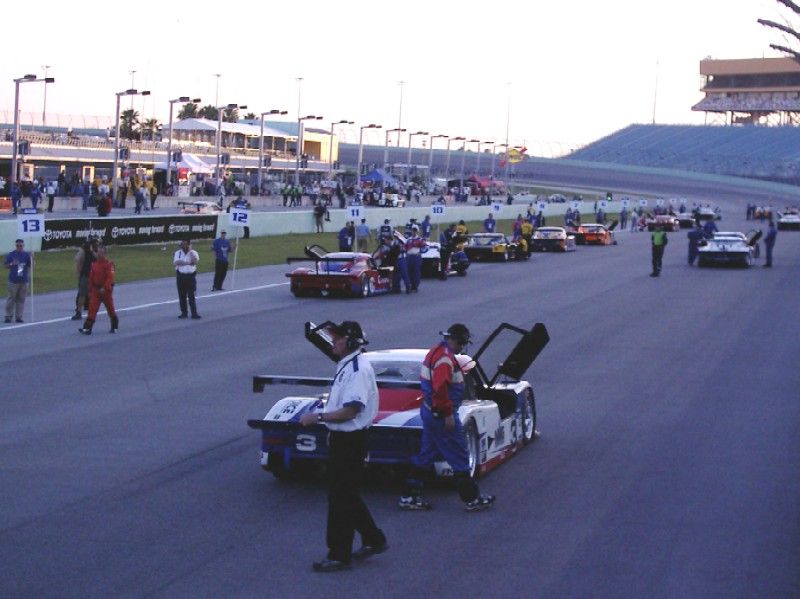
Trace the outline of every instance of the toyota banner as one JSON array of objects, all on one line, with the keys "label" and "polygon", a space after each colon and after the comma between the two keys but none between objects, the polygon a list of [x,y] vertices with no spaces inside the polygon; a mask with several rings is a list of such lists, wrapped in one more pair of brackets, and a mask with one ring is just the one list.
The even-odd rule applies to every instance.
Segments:
[{"label": "toyota banner", "polygon": [[124,245],[154,243],[177,242],[186,238],[194,240],[201,239],[214,239],[216,235],[217,215],[176,215],[174,216],[106,218],[46,219],[41,249],[46,250],[59,248],[80,247],[90,234],[102,239],[105,245]]}]

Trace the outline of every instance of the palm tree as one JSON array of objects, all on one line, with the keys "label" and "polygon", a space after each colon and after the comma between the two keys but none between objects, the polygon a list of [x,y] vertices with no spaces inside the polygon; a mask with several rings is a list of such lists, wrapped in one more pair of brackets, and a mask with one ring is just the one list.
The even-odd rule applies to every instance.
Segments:
[{"label": "palm tree", "polygon": [[221,119],[225,122],[233,123],[237,123],[239,119],[238,113],[238,109],[234,108],[226,108],[223,113],[223,118]]},{"label": "palm tree", "polygon": [[217,108],[211,105],[206,105],[200,109],[197,115],[200,118],[212,120],[217,120],[218,116]]},{"label": "palm tree", "polygon": [[254,114],[256,113],[248,112],[244,117],[245,120],[256,120],[258,117]]},{"label": "palm tree", "polygon": [[146,132],[146,137],[151,141],[153,141],[156,130],[158,129],[159,123],[158,119],[154,118],[150,118],[145,120],[142,124],[140,130],[142,134],[143,140]]},{"label": "palm tree", "polygon": [[[763,19],[757,19],[758,23],[770,28],[776,29],[790,36],[791,40],[795,42],[800,41],[800,33],[794,28],[789,25],[789,20],[785,19],[786,25],[771,20]],[[770,44],[771,48],[787,55],[797,60],[800,60],[800,52],[793,48],[787,46],[778,44]],[[783,5],[789,9],[796,16],[800,15],[800,6],[791,0],[777,0],[778,3]]]},{"label": "palm tree", "polygon": [[128,109],[121,112],[120,123],[120,138],[132,140],[138,138],[138,132],[137,130],[140,124],[139,117],[139,113],[133,109]]},{"label": "palm tree", "polygon": [[194,103],[189,102],[182,107],[177,116],[178,120],[181,120],[191,118],[196,118],[198,115],[198,105]]}]

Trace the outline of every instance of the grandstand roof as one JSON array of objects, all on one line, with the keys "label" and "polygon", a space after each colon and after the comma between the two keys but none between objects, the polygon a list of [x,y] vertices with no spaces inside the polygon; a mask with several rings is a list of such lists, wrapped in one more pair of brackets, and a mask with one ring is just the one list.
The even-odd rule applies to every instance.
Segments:
[{"label": "grandstand roof", "polygon": [[705,59],[700,61],[700,74],[706,76],[729,75],[758,75],[778,73],[800,73],[800,63],[791,58],[785,57],[778,58],[723,59]]},{"label": "grandstand roof", "polygon": [[[173,123],[173,130],[180,131],[216,131],[218,123],[214,120],[195,118],[190,118],[177,121]],[[224,132],[239,134],[251,137],[259,137],[261,133],[260,125],[255,125],[244,123],[232,123],[223,121],[220,128]],[[284,138],[293,136],[281,130],[265,126],[264,131],[264,136]]]}]

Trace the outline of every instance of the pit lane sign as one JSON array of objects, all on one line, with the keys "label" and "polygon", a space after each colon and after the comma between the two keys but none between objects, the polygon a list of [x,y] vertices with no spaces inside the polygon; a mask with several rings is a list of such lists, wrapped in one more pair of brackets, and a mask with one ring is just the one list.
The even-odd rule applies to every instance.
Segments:
[{"label": "pit lane sign", "polygon": [[229,215],[229,221],[231,225],[239,226],[244,227],[249,226],[250,222],[250,213],[248,210],[239,208],[231,208]]},{"label": "pit lane sign", "polygon": [[600,209],[605,210],[607,209],[608,203],[606,200],[601,200],[600,199],[599,204]]},{"label": "pit lane sign", "polygon": [[643,198],[639,200],[639,205],[642,207],[646,207],[648,204],[648,200]]},{"label": "pit lane sign", "polygon": [[362,218],[362,207],[357,205],[353,206],[348,206],[348,218],[350,219],[357,220]]},{"label": "pit lane sign", "polygon": [[431,204],[431,216],[437,216],[444,217],[445,213],[445,204]]},{"label": "pit lane sign", "polygon": [[622,207],[626,209],[629,207],[630,201],[630,200],[626,198],[621,200],[622,206]]},{"label": "pit lane sign", "polygon": [[498,215],[501,211],[502,204],[499,202],[494,201],[496,202],[492,202],[491,207],[492,212]]},{"label": "pit lane sign", "polygon": [[542,212],[546,209],[547,205],[547,203],[543,201],[540,201],[537,203],[537,207],[540,212]]},{"label": "pit lane sign", "polygon": [[574,211],[575,210],[579,209],[581,202],[577,201],[572,201],[571,203],[571,207]]},{"label": "pit lane sign", "polygon": [[[44,215],[37,213],[31,209],[27,209],[21,213],[17,215],[17,236],[21,238],[26,237],[43,238],[45,229],[45,222]],[[26,210],[31,210],[30,214]]]}]

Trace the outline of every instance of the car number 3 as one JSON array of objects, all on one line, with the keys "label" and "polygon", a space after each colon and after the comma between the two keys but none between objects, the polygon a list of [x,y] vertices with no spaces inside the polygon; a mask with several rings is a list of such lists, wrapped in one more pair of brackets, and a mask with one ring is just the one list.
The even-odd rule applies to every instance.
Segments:
[{"label": "car number 3", "polygon": [[306,434],[300,434],[296,436],[296,450],[301,451],[308,452],[315,451],[317,447],[316,444],[316,438],[314,435]]}]

